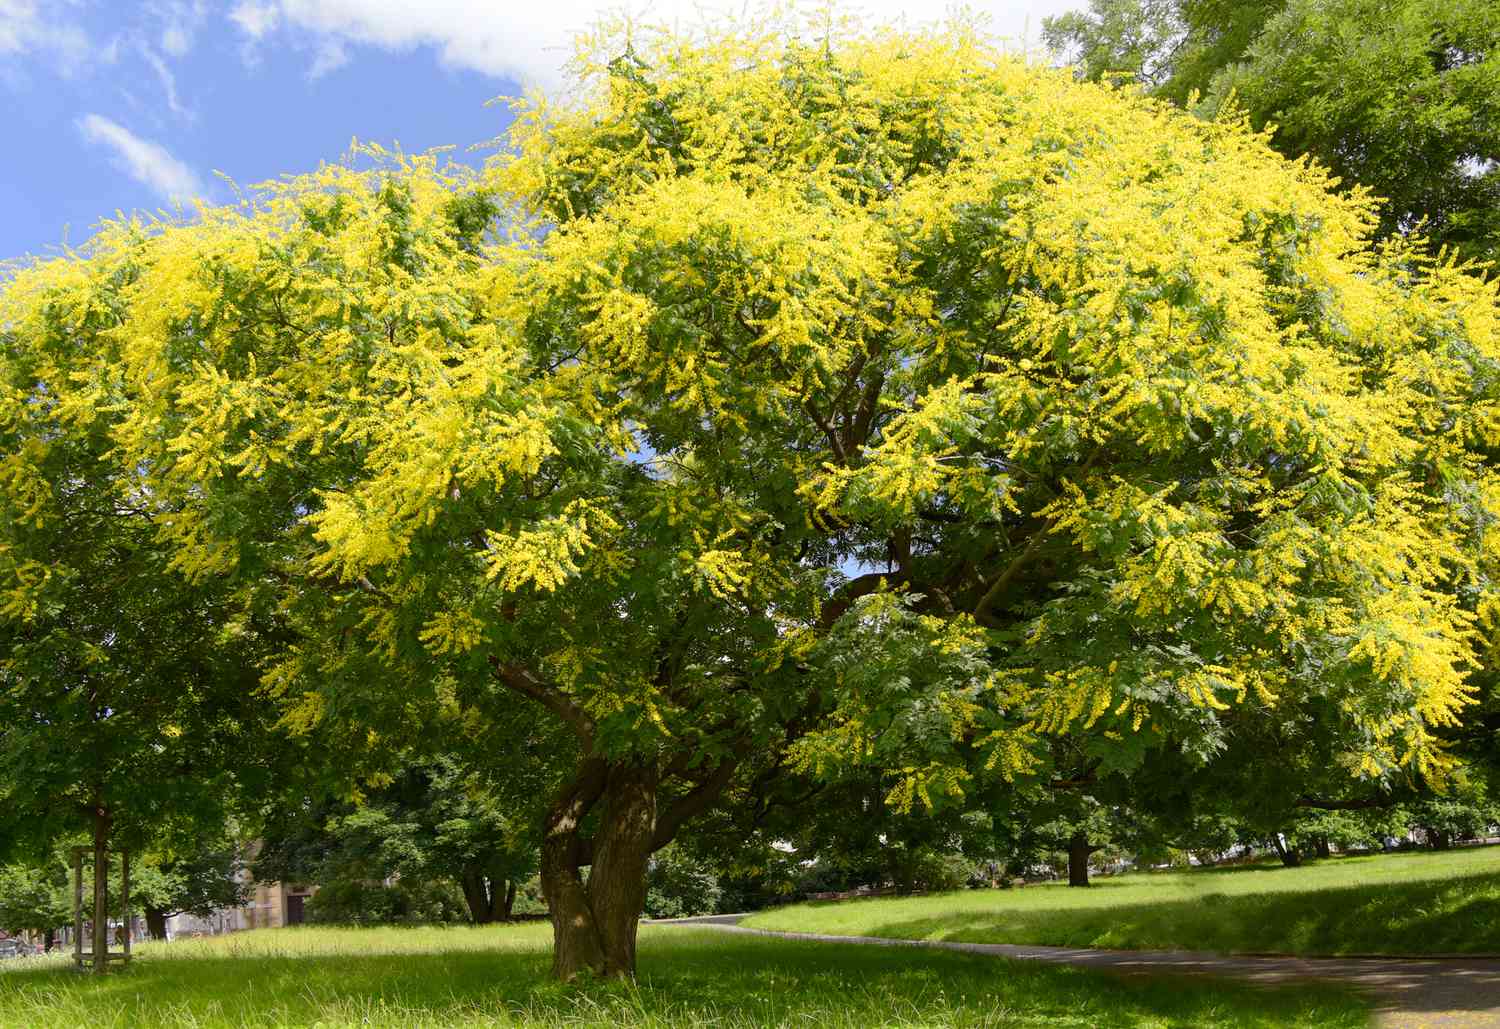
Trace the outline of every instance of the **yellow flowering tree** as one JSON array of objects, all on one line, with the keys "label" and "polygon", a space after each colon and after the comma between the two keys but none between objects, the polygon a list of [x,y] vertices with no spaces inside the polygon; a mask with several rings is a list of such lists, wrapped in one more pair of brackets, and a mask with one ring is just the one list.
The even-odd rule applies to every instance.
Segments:
[{"label": "yellow flowering tree", "polygon": [[[1350,777],[1440,777],[1446,760],[1433,731],[1459,718],[1494,559],[1497,309],[1495,288],[1472,271],[1366,243],[1375,220],[1365,197],[1336,198],[1318,168],[1282,159],[1241,123],[1201,123],[1154,102],[1010,59],[971,30],[844,32],[806,45],[771,25],[695,36],[602,34],[581,51],[573,100],[520,103],[508,146],[480,175],[394,154],[372,169],[328,168],[178,226],[111,225],[84,253],[22,270],[3,291],[5,498],[14,510],[50,486],[30,455],[56,434],[102,433],[164,511],[155,524],[187,581],[225,576],[278,585],[298,642],[265,663],[262,686],[282,700],[289,730],[347,721],[372,751],[416,709],[516,702],[567,727],[576,753],[543,826],[542,873],[556,934],[555,974],[631,975],[647,857],[728,790],[752,789],[785,770],[830,777],[857,765],[883,774],[892,806],[926,806],[963,794],[977,768],[1010,777],[1034,767],[1039,739],[1084,728],[1124,748],[1315,697]],[[10,617],[27,616],[35,559],[6,540],[0,593]]]}]

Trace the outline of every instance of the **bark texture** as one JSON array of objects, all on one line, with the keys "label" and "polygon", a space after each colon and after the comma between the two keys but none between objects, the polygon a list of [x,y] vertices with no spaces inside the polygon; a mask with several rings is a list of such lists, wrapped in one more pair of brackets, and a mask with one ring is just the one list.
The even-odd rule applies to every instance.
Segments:
[{"label": "bark texture", "polygon": [[1069,887],[1089,887],[1088,859],[1095,848],[1091,848],[1087,834],[1079,830],[1070,838],[1068,850]]},{"label": "bark texture", "polygon": [[166,910],[146,905],[144,910],[148,935],[155,940],[162,941],[166,940],[166,922],[168,915]]},{"label": "bark texture", "polygon": [[1280,859],[1285,867],[1299,867],[1302,862],[1301,855],[1295,847],[1283,841],[1279,833],[1272,836],[1273,845]]},{"label": "bark texture", "polygon": [[108,916],[108,844],[111,820],[108,811],[100,805],[95,807],[94,818],[93,863],[94,877],[93,949],[92,958],[94,975],[103,975],[107,973],[109,939]]},{"label": "bark texture", "polygon": [[516,885],[513,881],[490,878],[475,866],[465,869],[461,877],[461,884],[471,919],[476,924],[488,924],[510,919],[516,894]]},{"label": "bark texture", "polygon": [[[642,763],[611,763],[590,759],[549,811],[541,858],[541,878],[554,930],[554,976],[567,982],[585,972],[606,979],[630,978],[635,973],[637,924],[644,904],[646,863],[655,847],[658,773],[653,766]],[[583,819],[600,799],[604,803],[597,830],[589,841],[581,833]],[[585,863],[590,867],[586,881],[581,871]]]}]

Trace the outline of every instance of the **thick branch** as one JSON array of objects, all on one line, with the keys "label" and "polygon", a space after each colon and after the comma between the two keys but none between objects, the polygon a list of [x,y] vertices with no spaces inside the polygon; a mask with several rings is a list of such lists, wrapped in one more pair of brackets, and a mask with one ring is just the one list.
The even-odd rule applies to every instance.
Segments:
[{"label": "thick branch", "polygon": [[705,812],[716,802],[728,785],[739,763],[739,756],[725,758],[710,774],[658,816],[651,846],[653,852],[663,847],[672,840],[685,822]]},{"label": "thick branch", "polygon": [[991,583],[972,611],[975,621],[983,622],[990,609],[1039,550],[1051,526],[1049,521],[1035,530],[1022,550],[1010,563]]},{"label": "thick branch", "polygon": [[883,582],[899,583],[905,581],[905,576],[899,572],[874,572],[863,574],[852,579],[841,588],[836,596],[824,605],[819,620],[820,628],[827,629],[846,613],[856,599],[878,591]]},{"label": "thick branch", "polygon": [[571,727],[587,747],[592,741],[594,733],[594,724],[584,711],[563,694],[536,679],[529,671],[517,665],[507,664],[492,656],[489,660],[497,680],[511,690],[539,703],[555,714]]}]

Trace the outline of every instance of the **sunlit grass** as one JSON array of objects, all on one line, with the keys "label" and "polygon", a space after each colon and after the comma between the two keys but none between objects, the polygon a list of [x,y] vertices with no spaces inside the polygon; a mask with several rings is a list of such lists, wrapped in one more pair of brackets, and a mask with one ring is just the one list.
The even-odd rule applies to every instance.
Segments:
[{"label": "sunlit grass", "polygon": [[744,924],[760,928],[883,937],[1114,948],[1183,948],[1235,952],[1439,954],[1500,952],[1500,846],[1444,852],[1337,858],[1294,869],[1270,865],[1164,873],[1140,873],[1097,879],[1087,890],[1046,883],[1008,891],[967,891],[909,898],[887,898],[791,906],[755,915]]},{"label": "sunlit grass", "polygon": [[54,958],[9,962],[0,973],[0,1027],[81,1026],[217,1029],[245,1026],[401,1027],[566,1026],[729,1027],[800,1026],[1044,1027],[1052,1029],[1191,1027],[1365,1026],[1366,1006],[1346,992],[1317,987],[1270,991],[1200,980],[1117,978],[1093,972],[942,952],[804,943],[668,927],[643,929],[639,984],[563,986],[547,981],[549,930],[544,924],[497,928],[265,930],[205,940],[144,945],[133,968],[102,980],[75,974]]}]

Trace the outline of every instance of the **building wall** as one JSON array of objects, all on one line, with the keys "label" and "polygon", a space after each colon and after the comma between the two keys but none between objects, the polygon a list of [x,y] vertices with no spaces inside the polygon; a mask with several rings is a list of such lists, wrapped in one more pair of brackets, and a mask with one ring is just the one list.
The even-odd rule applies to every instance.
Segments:
[{"label": "building wall", "polygon": [[278,928],[292,923],[297,898],[301,898],[302,903],[316,893],[316,887],[298,884],[290,886],[282,883],[257,883],[249,903],[239,911],[243,928]]}]

